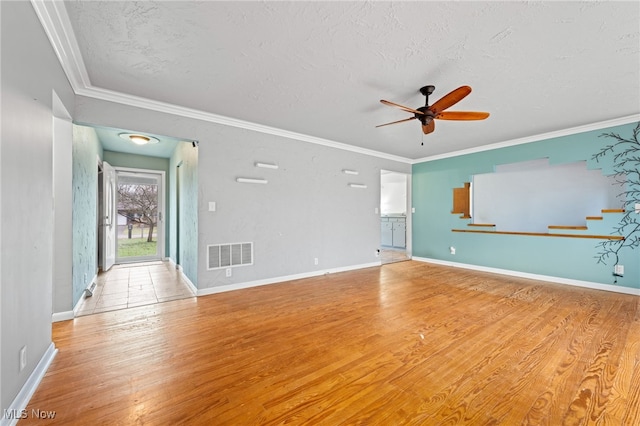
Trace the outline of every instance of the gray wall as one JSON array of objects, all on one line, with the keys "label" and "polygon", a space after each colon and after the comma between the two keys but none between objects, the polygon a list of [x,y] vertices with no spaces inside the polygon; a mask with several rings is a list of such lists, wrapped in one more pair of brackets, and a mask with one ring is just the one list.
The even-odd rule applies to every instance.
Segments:
[{"label": "gray wall", "polygon": [[[379,214],[374,213],[380,202],[380,169],[410,173],[410,165],[398,162],[261,133],[137,108],[119,104],[78,96],[75,117],[78,121],[111,127],[127,128],[199,141],[198,170],[198,261],[197,284],[199,289],[263,280],[291,275],[359,265],[376,262],[375,252],[380,242]],[[206,247],[210,244],[241,242],[254,242],[255,265],[233,269],[232,277],[225,277],[224,271],[206,271]],[[238,177],[261,177],[270,181],[267,185],[240,184],[234,180]],[[254,166],[255,161],[277,163],[279,170],[259,169]],[[346,185],[351,182],[368,184],[366,189],[351,188]],[[358,177],[342,174],[344,168],[360,171]],[[208,212],[209,201],[216,201],[217,212]],[[314,258],[319,258],[319,264],[314,266]]]},{"label": "gray wall", "polygon": [[[1,329],[0,370],[0,398],[2,409],[7,409],[51,344],[53,230],[52,149],[52,90],[56,92],[71,115],[74,110],[74,95],[32,7],[29,2],[0,2],[1,36],[1,99],[0,192],[1,196],[0,219],[0,325]],[[27,367],[20,373],[18,355],[22,346],[27,346]]]},{"label": "gray wall", "polygon": [[72,239],[72,155],[73,125],[70,118],[58,99],[54,99],[53,112],[55,116],[53,127],[54,134],[53,141],[53,162],[54,212],[53,239],[54,243],[53,272],[53,312],[71,311],[72,305],[72,270],[73,262]]}]

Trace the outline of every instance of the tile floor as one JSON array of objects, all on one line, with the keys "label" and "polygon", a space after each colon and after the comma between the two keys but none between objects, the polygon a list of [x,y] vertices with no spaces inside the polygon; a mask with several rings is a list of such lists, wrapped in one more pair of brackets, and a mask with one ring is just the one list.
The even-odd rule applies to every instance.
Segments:
[{"label": "tile floor", "polygon": [[75,316],[80,316],[103,312],[116,310],[174,300],[195,297],[192,288],[183,280],[179,271],[169,262],[156,261],[143,263],[115,265],[107,272],[98,275],[96,288],[92,297],[86,298]]}]

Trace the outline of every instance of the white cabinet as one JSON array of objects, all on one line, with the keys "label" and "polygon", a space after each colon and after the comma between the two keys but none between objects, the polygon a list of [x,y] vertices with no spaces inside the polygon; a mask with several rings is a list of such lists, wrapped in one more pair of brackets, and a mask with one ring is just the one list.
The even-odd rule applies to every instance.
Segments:
[{"label": "white cabinet", "polygon": [[391,247],[402,248],[406,248],[406,217],[402,216],[386,216],[381,218],[381,245]]},{"label": "white cabinet", "polygon": [[393,232],[392,223],[388,221],[388,218],[381,218],[381,245],[386,246],[391,246],[393,243]]},{"label": "white cabinet", "polygon": [[402,221],[398,221],[393,223],[392,234],[393,234],[392,243],[393,247],[397,247],[404,248],[406,245],[406,221],[404,218]]}]

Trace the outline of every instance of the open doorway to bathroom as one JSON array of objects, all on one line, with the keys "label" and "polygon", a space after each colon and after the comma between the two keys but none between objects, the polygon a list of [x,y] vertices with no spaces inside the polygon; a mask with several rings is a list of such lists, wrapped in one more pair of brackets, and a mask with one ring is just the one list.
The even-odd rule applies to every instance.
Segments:
[{"label": "open doorway to bathroom", "polygon": [[381,182],[380,219],[381,231],[380,254],[381,263],[383,264],[409,260],[408,249],[410,242],[408,230],[410,226],[410,219],[407,215],[409,208],[408,192],[409,178],[408,174],[384,170],[381,170]]}]

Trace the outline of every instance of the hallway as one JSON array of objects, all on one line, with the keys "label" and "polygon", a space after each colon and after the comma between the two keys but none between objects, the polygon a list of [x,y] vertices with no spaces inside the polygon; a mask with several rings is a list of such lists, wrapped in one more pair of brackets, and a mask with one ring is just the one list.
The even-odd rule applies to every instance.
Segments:
[{"label": "hallway", "polygon": [[116,265],[107,272],[98,275],[96,288],[92,297],[87,298],[75,316],[81,316],[158,303],[168,301],[195,297],[193,290],[183,279],[179,271],[170,262],[155,261],[142,263]]}]

